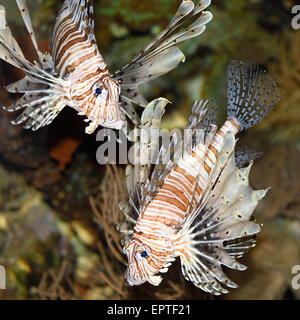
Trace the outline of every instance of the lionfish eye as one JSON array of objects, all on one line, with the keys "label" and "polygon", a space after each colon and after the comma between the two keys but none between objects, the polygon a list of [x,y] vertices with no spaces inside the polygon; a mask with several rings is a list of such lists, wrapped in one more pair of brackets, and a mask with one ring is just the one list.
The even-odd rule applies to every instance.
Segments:
[{"label": "lionfish eye", "polygon": [[96,88],[95,93],[97,95],[101,95],[102,91],[100,88]]},{"label": "lionfish eye", "polygon": [[142,251],[141,253],[141,257],[146,258],[148,255],[149,254],[145,251]]}]

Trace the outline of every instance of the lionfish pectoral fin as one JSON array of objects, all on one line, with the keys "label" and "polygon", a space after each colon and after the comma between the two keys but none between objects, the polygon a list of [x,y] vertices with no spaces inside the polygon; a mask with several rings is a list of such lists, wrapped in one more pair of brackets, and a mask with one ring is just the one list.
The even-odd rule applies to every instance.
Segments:
[{"label": "lionfish pectoral fin", "polygon": [[[200,0],[197,6],[192,0],[183,0],[175,15],[167,27],[152,41],[129,63],[115,73],[114,78],[120,81],[122,91],[122,95],[134,100],[138,95],[138,87],[142,84],[159,77],[173,70],[179,63],[185,61],[185,57],[181,50],[176,46],[184,41],[200,35],[206,29],[206,25],[212,18],[212,13],[204,11],[210,4],[211,0]],[[140,105],[141,99],[136,103]],[[184,26],[186,22],[189,26]]]},{"label": "lionfish pectoral fin", "polygon": [[47,103],[43,104],[38,104],[34,99],[31,103],[15,120],[11,121],[12,124],[17,125],[24,123],[26,123],[22,126],[26,129],[30,129],[34,131],[38,130],[42,127],[49,125],[53,121],[63,108],[64,108],[65,104],[57,104],[59,105],[54,104],[53,106],[49,107]]},{"label": "lionfish pectoral fin", "polygon": [[162,75],[167,73],[174,69],[182,61],[184,61],[185,57],[181,50],[176,47],[172,47],[151,57],[147,58],[147,60],[129,69],[121,76],[116,77],[116,79],[121,80],[121,97],[127,98],[131,102],[140,106],[145,107],[148,103],[142,94],[138,92],[138,87],[142,84],[155,79]]},{"label": "lionfish pectoral fin", "polygon": [[193,210],[187,217],[178,235],[178,240],[175,246],[181,260],[183,276],[205,291],[217,295],[228,292],[222,285],[235,288],[236,284],[229,279],[222,269],[222,265],[241,271],[247,268],[235,260],[245,254],[251,247],[255,246],[256,234],[260,232],[260,226],[253,221],[252,214],[259,202],[265,195],[268,190],[253,190],[249,185],[248,179],[251,166],[241,169],[237,168],[235,161],[235,147],[236,141],[232,132],[228,132],[225,136],[223,146],[218,156],[217,161],[197,206]]},{"label": "lionfish pectoral fin", "polygon": [[23,128],[36,130],[51,123],[61,110],[67,105],[69,101],[67,97],[68,95],[65,83],[62,83],[62,80],[55,78],[51,74],[26,60],[24,57],[16,53],[12,48],[8,47],[8,43],[6,43],[0,39],[0,59],[4,55],[7,62],[23,70],[26,74],[25,78],[7,86],[7,91],[14,93],[23,93],[23,96],[12,105],[6,108],[7,111],[12,112],[25,108],[25,110],[18,116],[16,120],[12,121],[12,124],[19,124],[26,122]]},{"label": "lionfish pectoral fin", "polygon": [[5,11],[4,7],[0,7],[0,59],[24,71],[26,75],[24,78],[7,86],[7,90],[12,93],[23,93],[23,96],[12,105],[3,109],[12,112],[25,108],[25,110],[11,123],[18,124],[25,122],[24,128],[29,129],[36,130],[51,123],[58,114],[68,103],[66,83],[52,75],[53,69],[53,60],[49,54],[42,54],[37,45],[27,7],[26,1],[18,0],[17,2],[25,24],[30,35],[40,60],[40,65],[34,64],[28,61],[24,56],[17,42],[13,36],[6,22]]}]

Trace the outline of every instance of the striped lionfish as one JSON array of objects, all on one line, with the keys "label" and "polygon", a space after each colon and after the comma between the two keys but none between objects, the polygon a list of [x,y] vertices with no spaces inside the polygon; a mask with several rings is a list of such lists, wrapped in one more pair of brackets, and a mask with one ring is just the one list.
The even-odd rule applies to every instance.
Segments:
[{"label": "striped lionfish", "polygon": [[[260,232],[260,225],[256,223],[252,215],[258,203],[266,194],[268,190],[253,190],[249,185],[248,178],[253,161],[245,168],[245,154],[241,157],[236,155],[235,149],[237,133],[259,123],[273,107],[280,97],[278,86],[271,76],[261,69],[238,61],[232,61],[228,68],[228,119],[218,131],[216,124],[216,108],[214,104],[206,102],[195,102],[187,129],[200,130],[200,140],[193,142],[191,149],[184,152],[177,163],[169,161],[167,165],[156,164],[149,175],[149,179],[140,178],[136,173],[141,169],[138,164],[127,168],[127,180],[129,195],[129,205],[121,207],[126,217],[126,221],[119,230],[124,233],[123,248],[128,260],[126,275],[128,283],[133,286],[148,282],[157,287],[163,279],[158,273],[166,273],[176,257],[180,257],[182,272],[186,280],[190,280],[194,285],[211,294],[218,295],[229,292],[226,287],[237,288],[236,284],[228,278],[222,268],[224,266],[238,270],[246,270],[245,266],[236,260],[241,257],[256,243],[256,234]],[[158,118],[163,111],[166,100],[157,100],[151,108]],[[175,150],[177,146],[174,142],[170,147]],[[166,151],[161,148],[160,155]]]},{"label": "striped lionfish", "polygon": [[[63,108],[67,106],[74,108],[79,114],[87,117],[85,121],[90,122],[85,132],[90,134],[100,125],[104,127],[119,129],[125,124],[125,114],[136,124],[140,121],[132,103],[142,106],[146,106],[147,102],[138,90],[140,85],[169,72],[186,58],[176,45],[186,40],[197,36],[204,32],[206,25],[212,18],[212,14],[205,10],[210,4],[211,0],[200,0],[197,5],[191,0],[183,0],[177,12],[167,27],[151,42],[129,63],[112,75],[102,57],[97,46],[94,31],[93,6],[92,0],[65,0],[56,20],[51,45],[51,53],[43,53],[39,48],[33,29],[27,6],[26,0],[16,0],[26,27],[29,33],[38,58],[34,63],[29,62],[24,56],[18,44],[13,36],[6,22],[4,6],[0,10],[0,58],[14,66],[23,70],[26,75],[23,79],[8,86],[7,91],[25,94],[16,103],[5,109],[12,112],[24,108],[26,109],[11,123],[16,124],[25,123],[24,128],[35,130],[50,124]],[[182,26],[192,20],[186,28]]]}]

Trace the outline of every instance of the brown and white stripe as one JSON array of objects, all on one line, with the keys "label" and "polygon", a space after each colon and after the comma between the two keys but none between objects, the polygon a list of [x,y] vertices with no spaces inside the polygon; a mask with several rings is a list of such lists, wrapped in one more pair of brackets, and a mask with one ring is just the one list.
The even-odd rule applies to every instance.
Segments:
[{"label": "brown and white stripe", "polygon": [[[70,82],[70,96],[72,103],[71,107],[75,108],[81,115],[86,115],[89,120],[94,122],[90,125],[89,134],[100,124],[106,127],[120,128],[124,120],[120,109],[119,100],[120,89],[118,83],[112,78],[96,44],[94,32],[93,9],[91,1],[85,0],[78,1],[70,0],[65,2],[58,16],[54,30],[52,46],[52,52],[58,76],[66,81]],[[102,91],[99,95],[95,93],[98,87]]]}]

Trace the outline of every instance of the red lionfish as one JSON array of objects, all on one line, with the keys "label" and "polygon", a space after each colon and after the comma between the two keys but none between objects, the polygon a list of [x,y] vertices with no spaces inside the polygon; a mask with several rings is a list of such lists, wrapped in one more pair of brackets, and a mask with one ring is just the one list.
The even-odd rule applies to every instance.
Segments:
[{"label": "red lionfish", "polygon": [[[194,285],[211,294],[218,295],[229,292],[225,287],[236,288],[236,284],[227,277],[222,266],[244,271],[246,267],[235,259],[242,257],[256,242],[256,234],[260,232],[260,225],[256,223],[252,215],[258,203],[265,195],[267,190],[253,190],[249,185],[248,178],[253,161],[249,158],[250,165],[246,169],[242,167],[245,162],[245,155],[237,156],[235,150],[236,140],[235,136],[238,132],[258,124],[273,107],[280,97],[278,86],[271,76],[261,69],[238,61],[232,61],[228,68],[228,119],[217,132],[215,105],[207,102],[195,102],[187,129],[194,131],[199,128],[201,134],[200,141],[192,143],[192,148],[184,153],[177,163],[169,161],[167,165],[156,165],[150,175],[150,179],[139,178],[137,173],[141,168],[137,165],[127,168],[127,180],[129,195],[129,205],[121,207],[126,217],[126,221],[119,230],[124,233],[123,248],[128,260],[126,275],[129,285],[139,285],[147,281],[153,285],[159,285],[163,278],[158,273],[165,273],[176,257],[180,257],[182,272],[186,280],[190,280]],[[157,100],[154,104],[156,116],[162,115],[166,100]],[[176,143],[172,143],[170,149],[176,149]],[[165,150],[161,149],[163,155]]]},{"label": "red lionfish", "polygon": [[[94,32],[93,5],[90,0],[66,0],[63,5],[58,15],[54,28],[51,50],[52,54],[41,52],[35,36],[25,0],[16,0],[26,27],[29,33],[39,60],[31,63],[24,56],[18,44],[12,35],[5,18],[5,11],[2,6],[0,13],[0,58],[25,72],[26,76],[21,80],[8,86],[7,91],[15,93],[24,93],[23,97],[5,110],[14,111],[25,108],[22,114],[17,117],[12,123],[17,124],[25,123],[24,128],[35,130],[50,124],[63,108],[67,106],[74,108],[79,114],[87,117],[86,121],[90,123],[85,132],[91,134],[100,125],[104,127],[119,129],[125,124],[125,114],[137,124],[139,120],[132,103],[142,106],[146,106],[147,102],[138,90],[139,86],[168,72],[175,68],[185,57],[176,45],[186,40],[197,36],[204,32],[206,25],[212,18],[212,13],[204,11],[210,4],[211,0],[200,0],[196,6],[192,0],[183,0],[177,12],[167,27],[130,62],[114,74],[111,75],[98,49]],[[188,27],[181,30],[182,25],[189,20],[193,20]]]}]

